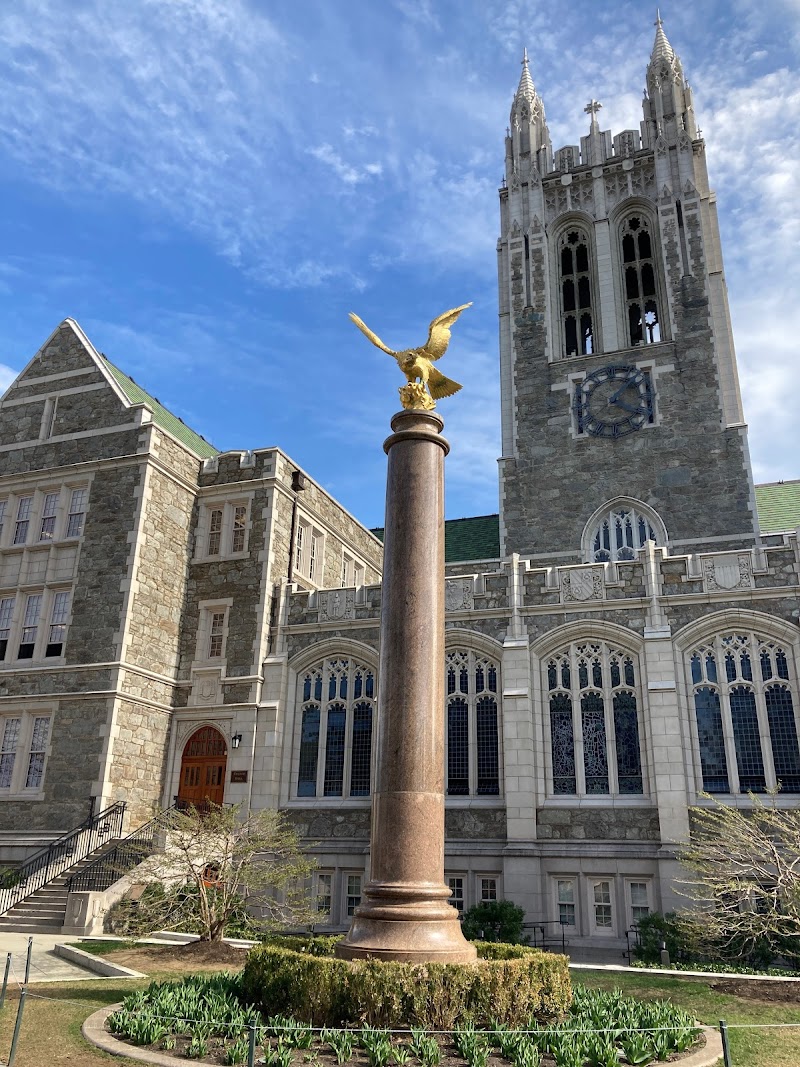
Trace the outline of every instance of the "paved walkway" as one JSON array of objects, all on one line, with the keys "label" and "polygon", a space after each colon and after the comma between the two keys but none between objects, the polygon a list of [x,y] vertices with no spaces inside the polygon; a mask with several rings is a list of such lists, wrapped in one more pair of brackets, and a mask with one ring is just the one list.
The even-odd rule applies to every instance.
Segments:
[{"label": "paved walkway", "polygon": [[29,934],[2,932],[0,936],[0,983],[5,969],[7,954],[12,952],[12,961],[9,976],[9,986],[23,983],[24,979],[29,936],[33,936],[33,945],[29,983],[55,982],[84,980],[98,976],[54,954],[53,948],[56,943],[74,940],[63,935]]}]

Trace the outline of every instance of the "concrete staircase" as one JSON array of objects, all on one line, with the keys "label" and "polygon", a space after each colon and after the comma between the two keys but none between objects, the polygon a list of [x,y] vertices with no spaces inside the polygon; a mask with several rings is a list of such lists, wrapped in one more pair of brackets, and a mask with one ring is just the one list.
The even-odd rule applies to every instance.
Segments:
[{"label": "concrete staircase", "polygon": [[114,846],[118,842],[112,841],[106,843],[16,904],[6,913],[0,916],[0,934],[6,932],[40,934],[59,934],[65,922],[68,894],[65,887],[67,880]]}]

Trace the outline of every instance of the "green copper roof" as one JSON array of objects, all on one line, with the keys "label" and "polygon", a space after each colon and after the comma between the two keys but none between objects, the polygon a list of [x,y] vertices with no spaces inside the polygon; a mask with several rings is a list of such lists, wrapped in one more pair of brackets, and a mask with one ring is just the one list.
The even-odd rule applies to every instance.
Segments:
[{"label": "green copper roof", "polygon": [[[499,515],[486,515],[445,521],[445,555],[447,563],[467,562],[475,560],[494,559],[499,558]],[[773,533],[789,531],[800,526],[800,480],[755,486],[757,506],[762,533]],[[371,530],[379,539],[383,541],[383,528]]]},{"label": "green copper roof", "polygon": [[152,410],[155,424],[173,436],[201,458],[211,458],[219,454],[217,449],[183,422],[143,389],[131,378],[110,362],[107,358],[103,357],[108,369],[129,400],[133,404],[144,404]]},{"label": "green copper roof", "polygon": [[499,557],[500,550],[499,541],[499,515],[490,515],[449,520],[445,524],[445,558],[448,563],[461,561],[495,559]]},{"label": "green copper roof", "polygon": [[[499,558],[499,515],[471,517],[445,521],[445,558],[448,563]],[[383,528],[374,528],[371,532],[382,541],[384,533]]]},{"label": "green copper roof", "polygon": [[800,526],[800,480],[756,485],[755,492],[759,520],[762,533],[773,533],[791,531]]}]

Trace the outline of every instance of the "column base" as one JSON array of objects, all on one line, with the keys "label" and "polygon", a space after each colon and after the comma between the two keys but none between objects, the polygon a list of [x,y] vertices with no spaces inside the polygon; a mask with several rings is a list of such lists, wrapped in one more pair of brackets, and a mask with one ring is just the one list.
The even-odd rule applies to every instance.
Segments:
[{"label": "column base", "polygon": [[335,947],[337,957],[347,959],[373,958],[403,962],[475,963],[478,950],[464,938],[457,910],[446,902],[451,892],[446,885],[402,885],[371,882],[364,890],[365,903],[357,908],[348,935]]}]

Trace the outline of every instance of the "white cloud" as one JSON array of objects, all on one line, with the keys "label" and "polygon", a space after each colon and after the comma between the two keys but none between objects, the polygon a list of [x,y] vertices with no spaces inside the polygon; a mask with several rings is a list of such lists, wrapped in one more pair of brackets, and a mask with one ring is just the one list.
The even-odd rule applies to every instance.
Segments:
[{"label": "white cloud", "polygon": [[369,177],[381,175],[382,171],[381,163],[366,163],[362,169],[345,162],[341,155],[330,144],[326,143],[315,147],[308,149],[309,154],[322,163],[330,167],[343,183],[352,186],[364,181]]}]

